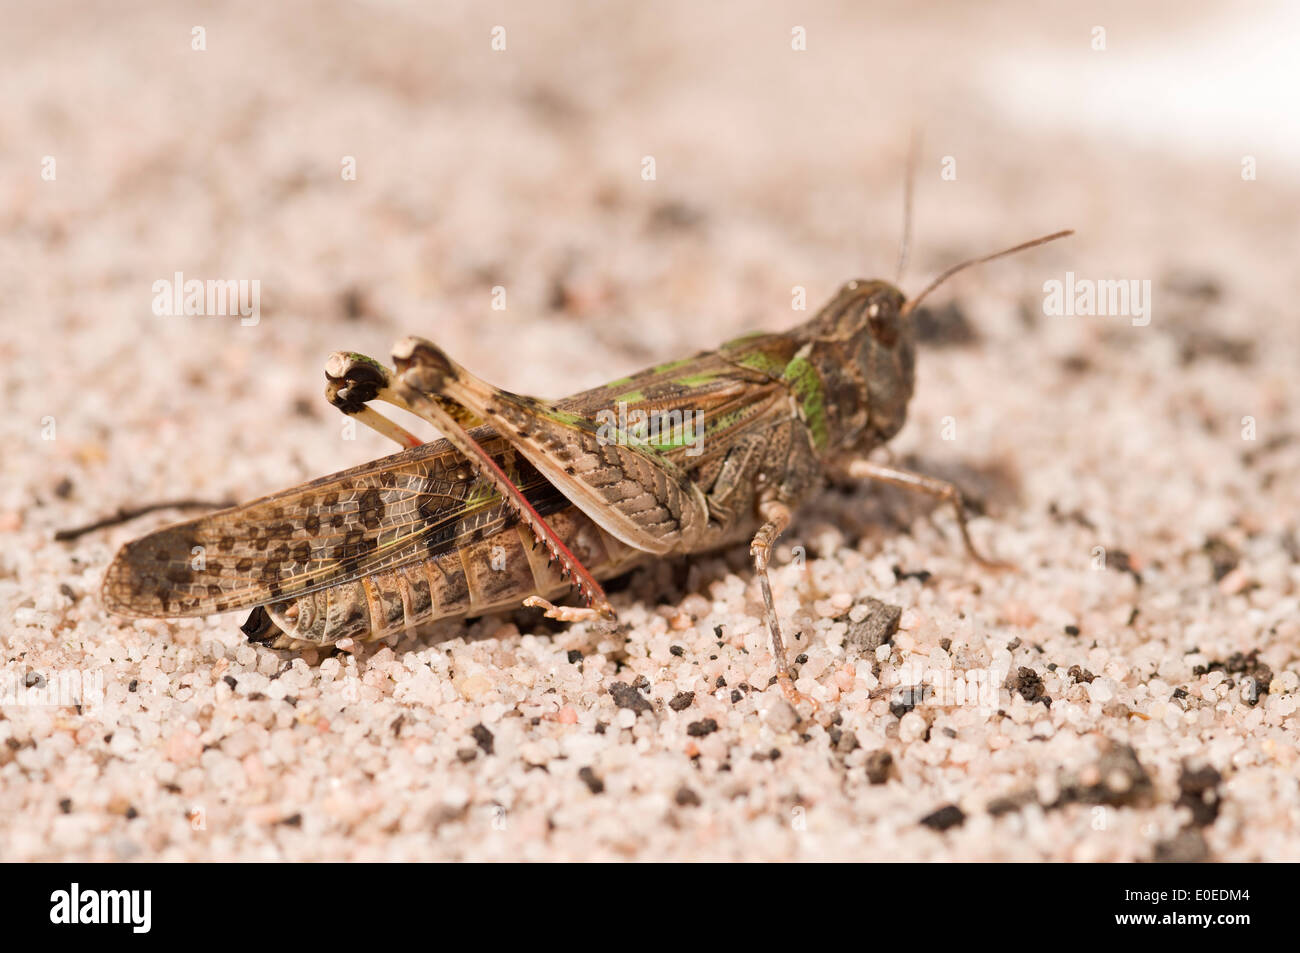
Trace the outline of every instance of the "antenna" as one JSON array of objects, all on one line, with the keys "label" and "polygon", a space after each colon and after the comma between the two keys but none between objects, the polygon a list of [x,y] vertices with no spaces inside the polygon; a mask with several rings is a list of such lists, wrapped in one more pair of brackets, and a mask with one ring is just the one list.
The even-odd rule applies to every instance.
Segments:
[{"label": "antenna", "polygon": [[914,298],[904,304],[900,314],[904,316],[912,313],[924,298],[951,277],[961,271],[972,266],[985,263],[1062,238],[1074,234],[1074,229],[1067,229],[1034,239],[986,256],[965,261],[946,270],[935,279]]},{"label": "antenna", "polygon": [[914,174],[916,168],[920,136],[914,128],[910,139],[909,150],[905,170],[903,221],[903,226],[895,285],[900,283],[908,260],[911,241]]}]

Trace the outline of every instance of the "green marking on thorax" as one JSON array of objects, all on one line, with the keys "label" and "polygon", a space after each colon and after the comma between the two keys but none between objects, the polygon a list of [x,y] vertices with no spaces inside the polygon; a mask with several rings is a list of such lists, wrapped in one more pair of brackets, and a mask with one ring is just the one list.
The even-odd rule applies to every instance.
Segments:
[{"label": "green marking on thorax", "polygon": [[829,443],[829,434],[822,383],[814,365],[804,357],[796,357],[787,364],[782,378],[791,384],[794,395],[802,413],[804,420],[812,434],[815,446],[819,449],[824,449]]}]

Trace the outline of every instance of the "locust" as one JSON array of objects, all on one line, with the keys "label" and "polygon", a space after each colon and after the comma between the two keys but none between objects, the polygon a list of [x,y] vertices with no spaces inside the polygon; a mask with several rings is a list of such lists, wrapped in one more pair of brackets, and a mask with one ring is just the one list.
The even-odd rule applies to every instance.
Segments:
[{"label": "locust", "polygon": [[[392,366],[353,352],[335,352],[326,363],[326,397],[334,407],[400,444],[399,453],[258,499],[157,530],[122,547],[106,571],[101,597],[108,610],[131,617],[184,617],[253,609],[242,628],[250,640],[278,649],[319,647],[415,632],[428,623],[531,605],[563,623],[617,619],[601,583],[650,560],[707,552],[747,542],[761,594],[776,676],[789,693],[793,682],[768,573],[774,547],[800,504],[833,476],[876,481],[931,495],[952,508],[965,550],[982,566],[1002,566],[981,554],[970,537],[961,491],[953,483],[868,459],[903,427],[914,388],[916,337],[913,315],[923,298],[959,270],[1071,234],[1067,229],[948,269],[911,301],[887,280],[850,280],[807,322],[785,332],[748,334],[691,357],[665,363],[560,400],[547,401],[502,390],[475,376],[428,339],[406,336],[392,349]],[[375,408],[392,404],[434,426],[443,438],[426,443]],[[572,591],[580,604],[555,604]]]}]

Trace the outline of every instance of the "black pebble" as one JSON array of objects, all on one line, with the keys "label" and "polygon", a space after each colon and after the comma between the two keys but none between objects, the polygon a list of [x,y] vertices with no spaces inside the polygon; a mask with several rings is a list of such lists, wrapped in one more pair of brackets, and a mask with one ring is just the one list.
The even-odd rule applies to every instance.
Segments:
[{"label": "black pebble", "polygon": [[676,791],[675,800],[679,806],[687,807],[685,806],[698,807],[702,803],[700,797],[694,791],[687,787],[683,786]]},{"label": "black pebble", "polygon": [[866,771],[869,782],[874,785],[878,785],[886,783],[893,764],[893,757],[888,751],[878,750],[868,754],[865,765]]},{"label": "black pebble", "polygon": [[944,831],[963,824],[965,819],[964,813],[955,805],[950,804],[943,807],[922,818],[920,823],[936,831]]},{"label": "black pebble", "polygon": [[1179,780],[1180,796],[1176,804],[1188,807],[1192,813],[1192,824],[1198,827],[1208,826],[1216,820],[1220,810],[1221,798],[1218,789],[1223,777],[1212,766],[1190,767],[1184,764]]},{"label": "black pebble", "polygon": [[679,712],[691,706],[694,700],[694,692],[679,692],[669,703],[669,707],[674,711]]},{"label": "black pebble", "polygon": [[703,737],[715,732],[718,730],[718,725],[715,719],[711,718],[707,718],[700,721],[693,722],[687,726],[687,734],[692,737]]},{"label": "black pebble", "polygon": [[471,730],[471,735],[478,746],[485,754],[490,755],[494,754],[494,734],[481,723],[474,726]]},{"label": "black pebble", "polygon": [[610,684],[608,690],[617,707],[630,710],[638,713],[644,711],[652,711],[652,705],[633,685],[623,682],[615,681]]},{"label": "black pebble", "polygon": [[1029,703],[1041,701],[1050,707],[1051,699],[1045,694],[1043,680],[1036,672],[1027,667],[1020,667],[1015,675],[1008,677],[1006,684],[1007,688],[1018,693]]}]

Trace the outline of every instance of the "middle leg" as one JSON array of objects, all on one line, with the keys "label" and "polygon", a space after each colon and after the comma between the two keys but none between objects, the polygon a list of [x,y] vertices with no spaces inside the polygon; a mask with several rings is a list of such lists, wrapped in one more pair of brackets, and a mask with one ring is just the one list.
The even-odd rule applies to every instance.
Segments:
[{"label": "middle leg", "polygon": [[752,540],[750,549],[764,601],[765,616],[770,635],[777,680],[788,700],[796,707],[802,702],[810,703],[814,716],[820,708],[815,700],[797,692],[789,668],[784,641],[774,603],[768,572],[772,549],[777,539],[790,523],[792,516],[790,507],[774,495],[761,499],[758,505],[759,515],[764,521]]}]

